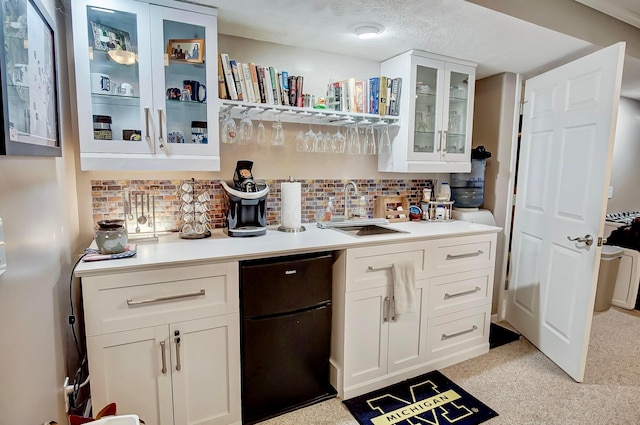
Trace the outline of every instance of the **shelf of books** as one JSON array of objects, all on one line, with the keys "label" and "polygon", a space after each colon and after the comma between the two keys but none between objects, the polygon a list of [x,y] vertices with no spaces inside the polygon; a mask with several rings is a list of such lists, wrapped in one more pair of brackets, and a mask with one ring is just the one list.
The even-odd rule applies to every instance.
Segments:
[{"label": "shelf of books", "polygon": [[402,78],[375,77],[364,80],[350,79],[328,83],[326,96],[318,96],[317,103],[314,95],[304,94],[304,77],[291,75],[285,71],[280,71],[270,66],[261,66],[251,63],[240,63],[230,58],[228,54],[220,53],[218,65],[218,92],[221,114],[230,113],[233,118],[239,118],[246,112],[250,118],[257,118],[265,120],[335,126],[354,124],[372,124],[397,125],[399,120],[399,110]]}]

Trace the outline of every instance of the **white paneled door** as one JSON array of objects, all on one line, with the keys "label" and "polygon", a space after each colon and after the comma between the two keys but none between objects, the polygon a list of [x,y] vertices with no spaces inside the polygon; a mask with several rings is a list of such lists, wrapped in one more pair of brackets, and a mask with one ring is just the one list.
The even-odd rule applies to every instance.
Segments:
[{"label": "white paneled door", "polygon": [[624,56],[625,44],[619,43],[528,80],[526,84],[512,248],[512,270],[507,299],[506,319],[530,341],[578,382],[583,381],[601,251],[598,240],[603,234],[607,196]]}]

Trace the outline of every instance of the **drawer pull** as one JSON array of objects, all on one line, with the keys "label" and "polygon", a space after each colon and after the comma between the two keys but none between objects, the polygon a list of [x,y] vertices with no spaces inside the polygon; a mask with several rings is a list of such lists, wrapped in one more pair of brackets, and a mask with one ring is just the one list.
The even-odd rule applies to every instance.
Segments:
[{"label": "drawer pull", "polygon": [[443,333],[441,339],[442,340],[444,340],[452,338],[469,333],[470,333],[478,329],[479,328],[475,325],[473,325],[471,329],[469,329],[462,331],[449,335]]},{"label": "drawer pull", "polygon": [[465,258],[474,257],[482,255],[484,252],[481,250],[477,250],[479,251],[469,253],[457,254],[451,255],[453,254],[447,254],[446,260],[451,260]]},{"label": "drawer pull", "polygon": [[389,307],[389,297],[385,297],[383,305],[383,322],[387,322],[389,321],[388,317]]},{"label": "drawer pull", "polygon": [[160,344],[161,349],[162,365],[162,370],[161,370],[163,375],[167,373],[166,359],[165,346],[165,341],[161,341]]},{"label": "drawer pull", "polygon": [[205,289],[201,289],[200,291],[191,293],[174,295],[149,299],[135,301],[131,299],[127,299],[127,306],[134,306],[153,303],[161,302],[179,299],[189,298],[201,296],[205,296]]},{"label": "drawer pull", "polygon": [[176,346],[176,371],[180,371],[181,369],[180,350],[180,346],[181,340],[179,331],[175,331],[175,339],[174,339]]},{"label": "drawer pull", "polygon": [[395,266],[392,265],[387,265],[379,267],[374,267],[370,265],[369,265],[367,269],[369,271],[379,271],[391,269]]},{"label": "drawer pull", "polygon": [[475,293],[481,290],[481,288],[480,287],[476,287],[473,289],[453,294],[445,293],[444,296],[444,300],[449,299],[467,295]]}]

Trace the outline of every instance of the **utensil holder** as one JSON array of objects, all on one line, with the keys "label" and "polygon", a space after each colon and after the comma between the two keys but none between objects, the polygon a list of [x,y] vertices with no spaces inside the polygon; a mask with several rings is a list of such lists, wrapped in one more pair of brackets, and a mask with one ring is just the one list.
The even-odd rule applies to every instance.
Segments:
[{"label": "utensil holder", "polygon": [[[156,201],[155,194],[150,194],[145,191],[126,190],[122,192],[124,216],[125,223],[124,226],[128,233],[128,241],[137,243],[144,242],[157,242],[158,238],[156,232]],[[141,225],[138,221],[139,216],[143,211],[147,221]]]}]

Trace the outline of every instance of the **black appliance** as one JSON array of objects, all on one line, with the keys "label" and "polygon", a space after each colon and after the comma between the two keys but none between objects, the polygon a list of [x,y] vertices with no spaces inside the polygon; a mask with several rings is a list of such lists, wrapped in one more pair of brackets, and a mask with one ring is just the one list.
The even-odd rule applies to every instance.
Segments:
[{"label": "black appliance", "polygon": [[267,259],[243,261],[240,266],[242,391],[242,424],[251,424],[334,397],[336,392],[329,382],[329,364],[331,336],[332,253],[316,253]]},{"label": "black appliance", "polygon": [[254,181],[252,171],[253,161],[241,160],[237,162],[233,178],[233,189],[225,182],[221,180],[221,184],[225,190],[227,201],[227,220],[228,224],[224,231],[228,236],[240,237],[266,235],[266,201],[270,187],[263,181]]}]

